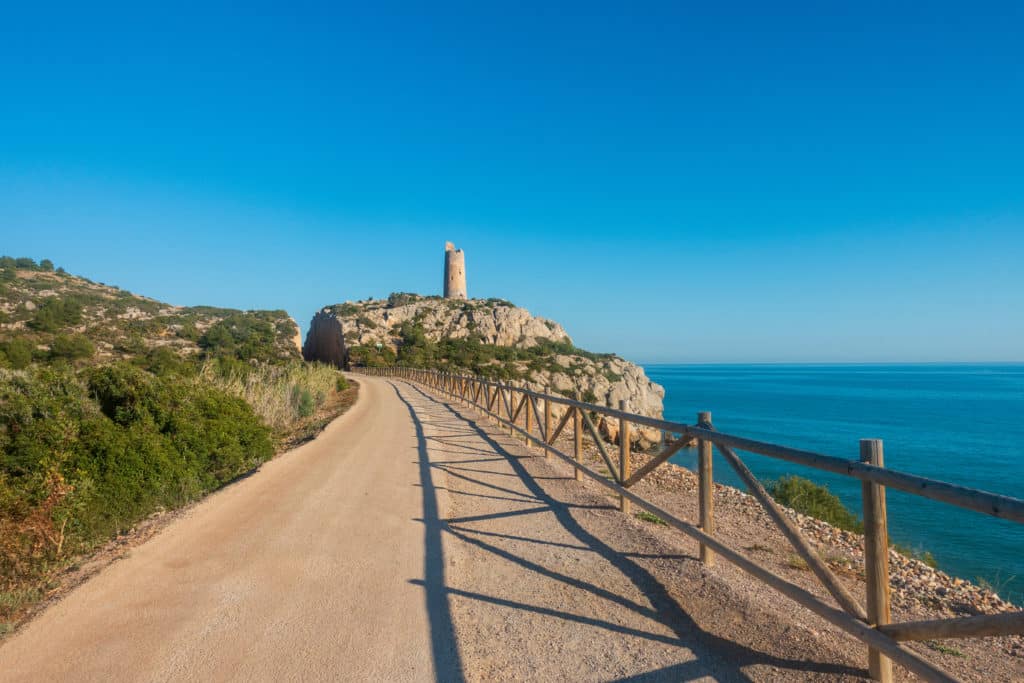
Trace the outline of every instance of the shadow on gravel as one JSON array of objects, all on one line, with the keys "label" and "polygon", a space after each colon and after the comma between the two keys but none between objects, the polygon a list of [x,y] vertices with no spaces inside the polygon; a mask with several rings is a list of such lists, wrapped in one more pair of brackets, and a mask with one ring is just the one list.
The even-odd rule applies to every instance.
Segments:
[{"label": "shadow on gravel", "polygon": [[[742,668],[754,665],[773,666],[793,674],[800,672],[861,678],[865,671],[844,665],[788,659],[761,652],[704,631],[647,569],[632,560],[646,556],[618,552],[582,527],[572,514],[572,509],[612,507],[571,505],[552,498],[533,478],[516,455],[510,452],[472,419],[414,385],[403,384],[466,426],[465,430],[447,430],[429,438],[443,445],[448,453],[463,448],[467,455],[481,456],[479,449],[465,447],[459,437],[483,441],[508,463],[529,494],[467,475],[470,469],[457,467],[471,461],[430,462],[420,416],[395,382],[390,384],[408,409],[417,429],[420,475],[423,488],[428,564],[425,580],[412,582],[425,587],[431,616],[435,654],[455,645],[448,596],[453,595],[507,607],[551,616],[665,644],[687,647],[697,659],[622,679],[628,681],[690,680],[711,674],[724,680],[750,680]],[[596,619],[445,586],[441,552],[441,532],[549,578],[586,591],[663,624],[675,634],[674,638]],[[649,604],[643,605],[577,577],[562,574],[487,542],[483,537],[497,537],[596,552],[638,588]],[[430,469],[443,469],[448,475],[500,493],[494,497],[528,505],[506,512],[453,519],[440,519],[437,507],[436,492]],[[549,512],[578,543],[560,544],[541,539],[494,533],[463,526],[469,522]],[[462,672],[457,652],[455,658],[458,678],[440,676],[440,680],[461,680]],[[657,556],[693,561],[691,556]]]},{"label": "shadow on gravel", "polygon": [[427,444],[422,425],[413,407],[392,383],[399,398],[408,409],[416,430],[420,485],[422,489],[425,556],[423,585],[426,593],[426,603],[430,628],[432,655],[436,680],[447,682],[460,683],[466,680],[456,640],[445,579],[445,567],[441,534],[444,530],[444,522],[440,519],[436,491],[433,482]]}]

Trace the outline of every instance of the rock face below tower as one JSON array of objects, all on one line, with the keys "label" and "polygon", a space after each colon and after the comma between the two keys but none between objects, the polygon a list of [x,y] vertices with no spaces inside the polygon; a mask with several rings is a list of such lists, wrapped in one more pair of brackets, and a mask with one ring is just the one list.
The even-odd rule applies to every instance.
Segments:
[{"label": "rock face below tower", "polygon": [[456,250],[452,242],[446,242],[445,249],[444,280],[444,299],[467,299],[467,285],[465,267],[465,256],[463,250]]},{"label": "rock face below tower", "polygon": [[327,308],[316,313],[311,322],[305,344],[302,349],[303,358],[307,361],[317,361],[333,365],[339,368],[345,368],[347,363],[347,352],[341,322],[338,317],[331,309]]},{"label": "rock face below tower", "polygon": [[[446,300],[438,297],[395,292],[385,300],[347,302],[323,308],[312,320],[304,352],[306,358],[336,365],[374,366],[396,364],[408,343],[415,358],[416,346],[432,352],[422,355],[434,366],[454,372],[467,372],[505,380],[512,379],[535,391],[553,391],[565,396],[579,395],[584,401],[615,408],[625,399],[627,411],[659,419],[663,416],[664,389],[647,378],[643,368],[611,354],[590,353],[574,347],[570,337],[558,322],[531,315],[528,311],[501,299]],[[632,440],[644,448],[659,441],[660,431],[638,426],[630,431]],[[617,438],[618,419],[600,419],[596,427],[611,440]],[[508,354],[499,347],[519,349],[520,353]],[[560,408],[554,407],[553,418],[561,419]],[[447,355],[435,356],[434,352],[444,349]]]}]

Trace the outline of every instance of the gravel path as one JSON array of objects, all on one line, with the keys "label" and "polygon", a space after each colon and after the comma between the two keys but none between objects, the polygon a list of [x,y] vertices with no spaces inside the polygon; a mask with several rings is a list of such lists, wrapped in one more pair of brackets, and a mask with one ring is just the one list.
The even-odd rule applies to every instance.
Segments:
[{"label": "gravel path", "polygon": [[451,660],[433,637],[422,587],[410,582],[424,575],[425,556],[422,518],[425,505],[417,483],[416,436],[411,417],[390,387],[381,382],[366,381],[357,404],[313,441],[265,464],[258,472],[212,495],[48,609],[0,645],[0,681],[208,681],[231,680],[303,681],[366,680],[429,680]]},{"label": "gravel path", "polygon": [[564,464],[529,450],[467,408],[445,404],[418,387],[396,382],[395,387],[422,424],[430,464],[425,485],[449,494],[447,517],[437,522],[445,540],[447,583],[426,588],[448,595],[458,646],[460,668],[444,680],[578,680],[582,681],[775,680],[860,680],[864,673],[854,658],[842,654],[846,643],[818,637],[817,631],[750,600],[752,591],[732,589],[697,562],[695,548],[671,547],[649,532],[649,524],[620,514],[611,497],[573,480]]}]

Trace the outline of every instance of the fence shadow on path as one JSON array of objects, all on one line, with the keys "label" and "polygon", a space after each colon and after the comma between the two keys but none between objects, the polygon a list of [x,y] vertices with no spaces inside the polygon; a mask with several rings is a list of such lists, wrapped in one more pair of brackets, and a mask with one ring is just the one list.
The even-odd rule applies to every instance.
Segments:
[{"label": "fence shadow on path", "polygon": [[445,562],[442,540],[444,524],[439,515],[439,507],[430,464],[427,441],[422,424],[412,404],[403,397],[396,387],[392,384],[400,399],[407,407],[415,427],[418,457],[417,461],[423,504],[424,548],[424,572],[422,584],[425,588],[425,596],[430,630],[431,652],[436,681],[458,683],[465,681],[463,666],[456,639],[445,577]]},{"label": "fence shadow on path", "polygon": [[[537,480],[559,477],[532,477],[521,460],[526,456],[515,455],[471,418],[415,385],[391,381],[393,389],[409,411],[416,428],[420,485],[423,489],[425,534],[427,557],[424,579],[412,582],[425,587],[438,680],[464,680],[448,597],[456,596],[576,622],[662,644],[687,648],[696,659],[621,679],[627,681],[689,680],[712,674],[723,680],[750,681],[743,668],[754,665],[773,666],[785,672],[863,677],[865,670],[851,666],[783,658],[750,648],[704,631],[649,571],[634,560],[653,556],[618,552],[583,527],[572,514],[574,509],[589,508],[612,509],[612,505],[584,506],[561,502],[547,493]],[[646,631],[599,619],[456,588],[446,584],[441,543],[443,533],[552,580],[559,581],[635,612],[667,627],[674,636]],[[641,604],[579,577],[569,576],[491,543],[489,539],[517,541],[563,547],[568,551],[590,551],[598,554],[633,584],[648,604]],[[448,488],[451,493],[494,499],[527,506],[497,513],[459,518],[441,518],[432,473],[436,468],[461,483],[486,488],[486,494]],[[568,543],[487,531],[465,526],[471,522],[549,512],[574,540]],[[445,453],[468,456],[464,459],[430,461],[430,441],[442,447]],[[511,469],[511,473],[490,471],[465,465],[503,460]],[[425,417],[441,418],[441,424],[432,423],[439,433],[426,437],[420,413]],[[414,406],[406,391],[427,401],[429,408]],[[656,555],[660,558],[696,561],[691,555]],[[508,487],[511,482],[523,484],[526,493]],[[469,444],[482,442],[490,451]]]}]

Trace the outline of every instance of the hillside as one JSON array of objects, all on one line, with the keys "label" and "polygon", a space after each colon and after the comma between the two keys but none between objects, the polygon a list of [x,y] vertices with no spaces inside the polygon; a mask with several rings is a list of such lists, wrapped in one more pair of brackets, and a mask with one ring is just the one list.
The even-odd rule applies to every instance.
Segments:
[{"label": "hillside", "polygon": [[261,465],[284,446],[309,437],[353,402],[355,391],[334,367],[302,361],[296,341],[298,328],[285,312],[174,306],[57,270],[51,262],[0,257],[0,637],[59,582],[62,570],[112,538],[126,533],[154,512],[178,509]]},{"label": "hillside", "polygon": [[[314,316],[302,353],[309,360],[318,360],[340,366],[383,366],[394,364],[462,371],[504,381],[513,381],[539,391],[551,390],[571,398],[578,392],[582,400],[617,408],[621,399],[629,411],[652,417],[662,417],[664,389],[649,379],[642,368],[613,354],[592,353],[575,347],[566,330],[556,322],[531,315],[527,310],[500,299],[455,300],[396,292],[386,299],[343,303],[325,307]],[[661,435],[652,430],[636,430],[637,445],[644,447],[658,440]],[[613,441],[616,437],[616,424],[602,422],[601,429]]]},{"label": "hillside", "polygon": [[3,258],[0,262],[0,366],[23,368],[30,363],[62,358],[78,362],[101,363],[128,359],[165,357],[168,351],[182,358],[232,355],[242,360],[281,362],[299,359],[298,327],[285,311],[242,311],[224,308],[175,306],[53,269],[52,264],[44,260],[40,266],[28,259]]}]

